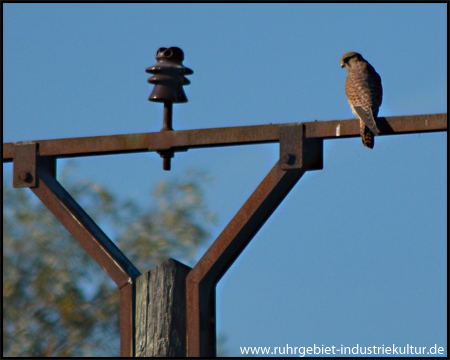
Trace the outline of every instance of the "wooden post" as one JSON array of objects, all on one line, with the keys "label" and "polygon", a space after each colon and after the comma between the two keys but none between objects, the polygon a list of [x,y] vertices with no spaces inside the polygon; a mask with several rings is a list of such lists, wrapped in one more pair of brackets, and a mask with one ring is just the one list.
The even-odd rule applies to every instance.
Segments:
[{"label": "wooden post", "polygon": [[169,259],[136,279],[136,314],[135,357],[186,357],[186,278],[191,268],[173,259]]}]

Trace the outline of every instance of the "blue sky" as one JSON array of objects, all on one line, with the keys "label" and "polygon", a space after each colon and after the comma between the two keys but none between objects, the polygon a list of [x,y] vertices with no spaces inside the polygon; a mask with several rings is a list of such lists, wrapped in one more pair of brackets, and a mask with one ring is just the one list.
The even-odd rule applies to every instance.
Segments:
[{"label": "blue sky", "polygon": [[[162,125],[162,105],[146,101],[151,91],[144,68],[154,64],[158,47],[178,46],[186,52],[184,64],[195,71],[185,89],[189,102],[174,106],[174,129],[185,129],[344,119],[353,117],[344,94],[345,70],[340,68],[340,56],[349,51],[359,51],[381,75],[384,91],[380,117],[447,112],[447,4],[3,4],[3,142],[158,131]],[[217,289],[218,333],[225,335],[228,355],[238,356],[242,346],[393,346],[441,346],[447,349],[447,154],[447,133],[377,137],[374,150],[364,149],[359,138],[324,141],[324,169],[304,176],[220,282]],[[121,195],[145,201],[150,188],[159,181],[183,177],[189,169],[204,170],[216,180],[204,186],[207,204],[217,214],[218,224],[211,230],[215,239],[278,159],[278,146],[273,144],[192,150],[176,154],[170,172],[163,172],[161,160],[156,153],[87,158],[77,161],[75,177],[93,179]],[[2,166],[9,179],[13,167],[9,164]]]}]

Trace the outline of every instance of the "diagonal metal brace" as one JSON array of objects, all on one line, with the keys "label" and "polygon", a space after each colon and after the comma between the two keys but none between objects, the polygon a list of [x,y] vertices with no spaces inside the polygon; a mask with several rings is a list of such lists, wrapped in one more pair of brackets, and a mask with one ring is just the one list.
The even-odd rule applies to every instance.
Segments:
[{"label": "diagonal metal brace", "polygon": [[96,224],[55,178],[56,170],[56,158],[52,156],[37,156],[37,143],[19,143],[14,145],[13,176],[14,187],[29,187],[41,201],[105,271],[117,285],[120,295],[120,322],[121,356],[133,356],[134,324],[135,278],[140,275],[139,271]]},{"label": "diagonal metal brace", "polygon": [[[297,124],[291,128],[283,130],[281,141],[285,142],[282,146],[282,159],[286,153],[296,161],[284,165],[280,159],[275,165],[200,260],[189,273],[186,280],[187,338],[187,355],[191,357],[207,356],[211,357],[216,355],[215,295],[215,288],[218,282],[267,220],[307,170],[316,170],[322,168],[323,145],[321,141],[306,142],[303,136],[303,124]],[[286,171],[283,167],[287,167]]]},{"label": "diagonal metal brace", "polygon": [[121,356],[132,356],[134,349],[133,343],[134,339],[134,296],[135,278],[140,275],[139,271],[85,212],[44,166],[40,166],[38,161],[37,173],[39,185],[31,189],[40,200],[47,207],[112,279],[119,289],[120,297],[120,322]]},{"label": "diagonal metal brace", "polygon": [[104,270],[116,284],[119,288],[131,282],[136,277],[141,274],[135,267],[89,216],[70,195],[52,175],[39,166],[37,172],[38,176],[39,186],[31,189],[41,201],[56,217]]}]

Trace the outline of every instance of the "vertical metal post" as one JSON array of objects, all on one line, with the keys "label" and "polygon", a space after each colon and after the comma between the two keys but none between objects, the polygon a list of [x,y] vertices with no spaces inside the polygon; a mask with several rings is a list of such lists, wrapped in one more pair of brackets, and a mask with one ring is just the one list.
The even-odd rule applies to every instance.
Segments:
[{"label": "vertical metal post", "polygon": [[135,348],[134,344],[135,312],[135,295],[136,283],[134,279],[121,287],[119,290],[120,300],[119,298],[120,306],[120,357],[133,357]]}]

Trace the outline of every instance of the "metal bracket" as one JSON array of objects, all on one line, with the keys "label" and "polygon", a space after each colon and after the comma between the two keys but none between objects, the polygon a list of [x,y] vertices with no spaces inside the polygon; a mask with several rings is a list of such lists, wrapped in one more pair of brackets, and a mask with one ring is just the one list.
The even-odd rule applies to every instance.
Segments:
[{"label": "metal bracket", "polygon": [[13,188],[35,187],[37,186],[36,181],[37,178],[36,173],[37,147],[37,143],[29,142],[23,142],[19,143],[15,143],[13,151]]},{"label": "metal bracket", "polygon": [[323,139],[319,138],[305,138],[304,125],[301,123],[292,124],[280,125],[280,163],[283,170],[299,169],[302,168],[306,170],[318,170],[323,169]]}]

